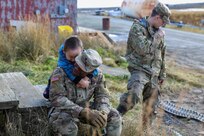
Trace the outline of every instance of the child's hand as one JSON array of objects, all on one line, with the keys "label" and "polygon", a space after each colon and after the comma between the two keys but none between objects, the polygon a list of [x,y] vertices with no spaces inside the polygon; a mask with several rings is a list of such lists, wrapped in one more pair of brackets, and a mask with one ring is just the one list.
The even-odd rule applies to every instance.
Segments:
[{"label": "child's hand", "polygon": [[78,88],[88,88],[88,87],[90,83],[90,81],[88,77],[83,77],[85,78],[81,79],[77,85]]}]

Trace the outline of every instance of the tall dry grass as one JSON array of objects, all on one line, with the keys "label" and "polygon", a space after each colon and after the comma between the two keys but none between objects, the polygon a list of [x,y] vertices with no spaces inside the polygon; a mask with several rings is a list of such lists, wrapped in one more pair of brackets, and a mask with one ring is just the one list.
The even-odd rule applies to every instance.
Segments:
[{"label": "tall dry grass", "polygon": [[48,123],[47,116],[47,109],[39,108],[37,109],[25,109],[25,111],[6,111],[6,118],[5,129],[5,133],[9,136],[51,136],[52,131],[49,131],[50,127]]},{"label": "tall dry grass", "polygon": [[126,63],[123,61],[125,60],[120,57],[123,56],[124,56],[126,51],[126,45],[122,44],[118,45],[114,45],[109,42],[104,36],[102,33],[98,32],[92,33],[80,33],[79,36],[83,43],[85,49],[91,48],[97,50],[103,59],[103,63],[109,66],[116,67],[118,66],[126,68]]},{"label": "tall dry grass", "polygon": [[15,50],[16,56],[15,54],[16,59],[20,59],[27,58],[27,59],[35,61],[43,59],[43,58],[48,56],[51,52],[51,51],[54,47],[54,44],[51,32],[48,26],[46,26],[42,24],[37,24],[39,23],[34,24],[30,22],[29,24],[29,22],[20,30],[15,32],[15,38],[12,42]]},{"label": "tall dry grass", "polygon": [[[115,56],[120,55],[125,55],[126,49],[126,45],[122,44],[118,45],[114,45],[109,42],[103,35],[102,33],[98,32],[99,33],[95,32],[97,33],[80,33],[79,36],[80,38],[83,42],[84,48],[92,48],[100,51],[100,48],[102,48],[107,51],[108,51],[107,53],[113,53],[111,54]],[[105,54],[107,55],[109,54]]]},{"label": "tall dry grass", "polygon": [[0,30],[0,59],[4,61],[9,62],[17,60],[21,60],[25,59],[30,60],[34,62],[42,61],[42,60],[50,55],[54,55],[57,56],[58,49],[60,45],[69,35],[65,36],[59,35],[58,34],[53,32],[50,27],[50,20],[43,19],[43,20],[37,19],[39,20],[27,20],[23,27],[22,26],[19,30],[9,29],[8,31]]},{"label": "tall dry grass", "polygon": [[170,16],[170,20],[178,22],[181,21],[183,21],[183,23],[190,24],[197,26],[201,26],[201,20],[204,19],[204,11],[177,11],[173,10],[172,13],[171,18]]},{"label": "tall dry grass", "polygon": [[10,36],[12,35],[8,32],[6,32],[2,30],[0,30],[0,59],[7,61],[11,61],[10,60],[15,57],[14,56],[13,52],[14,48],[13,47],[10,38],[9,40],[9,36]]}]

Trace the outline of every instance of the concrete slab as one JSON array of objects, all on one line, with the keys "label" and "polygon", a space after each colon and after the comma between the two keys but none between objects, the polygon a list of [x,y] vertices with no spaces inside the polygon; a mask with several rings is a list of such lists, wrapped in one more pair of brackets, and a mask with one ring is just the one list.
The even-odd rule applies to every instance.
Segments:
[{"label": "concrete slab", "polygon": [[4,84],[8,85],[8,87],[12,89],[12,90],[15,94],[17,98],[18,100],[19,98],[19,105],[18,107],[23,109],[24,108],[32,108],[37,107],[46,106],[46,99],[44,99],[42,95],[39,94],[30,82],[23,74],[24,73],[17,72],[15,73],[6,73],[0,74],[0,78],[4,83]]}]

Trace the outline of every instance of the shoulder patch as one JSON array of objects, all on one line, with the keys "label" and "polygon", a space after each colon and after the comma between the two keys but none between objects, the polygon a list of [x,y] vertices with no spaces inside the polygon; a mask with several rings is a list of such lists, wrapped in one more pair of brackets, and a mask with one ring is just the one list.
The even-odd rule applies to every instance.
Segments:
[{"label": "shoulder patch", "polygon": [[139,23],[140,20],[138,19],[134,19],[134,23],[135,22]]},{"label": "shoulder patch", "polygon": [[53,70],[52,76],[55,76],[53,77],[57,76],[61,77],[65,75],[65,74],[62,68],[57,67],[54,71]]},{"label": "shoulder patch", "polygon": [[61,79],[64,75],[64,73],[62,69],[58,67],[57,67],[52,74],[51,81],[52,82],[54,82],[60,80],[60,77]]},{"label": "shoulder patch", "polygon": [[139,24],[144,27],[147,28],[148,27],[147,22],[147,20],[143,18],[141,20],[140,18]]},{"label": "shoulder patch", "polygon": [[59,74],[63,73],[63,70],[59,67],[58,67],[54,70],[53,74]]}]

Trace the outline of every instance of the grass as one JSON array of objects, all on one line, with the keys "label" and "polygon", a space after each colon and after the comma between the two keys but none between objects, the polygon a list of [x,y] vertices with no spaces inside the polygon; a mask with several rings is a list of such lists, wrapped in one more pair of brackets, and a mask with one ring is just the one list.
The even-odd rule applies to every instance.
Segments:
[{"label": "grass", "polygon": [[[177,93],[179,94],[180,92],[189,90],[194,87],[203,87],[202,83],[204,76],[201,72],[186,68],[182,68],[178,66],[172,62],[167,62],[168,68],[167,70],[168,72],[168,77],[165,84],[164,85],[162,90],[162,94],[173,94]],[[34,63],[27,60],[21,61],[16,61],[13,63],[0,62],[0,70],[1,72],[20,71],[24,73],[31,81],[34,84],[46,84],[49,77],[53,69],[55,68],[57,59],[56,57],[51,57],[40,63]],[[123,120],[125,120],[124,123],[123,127],[122,136],[126,136],[127,134],[130,136],[138,136],[142,135],[143,132],[141,128],[141,120],[142,106],[141,104],[137,104],[133,109],[124,116]],[[117,76],[117,77],[109,75],[105,75],[106,78],[106,82],[110,92],[112,106],[116,108],[119,103],[119,98],[122,93],[127,91],[126,87],[127,85],[128,77],[122,76]],[[151,128],[149,128],[149,131],[152,135],[160,133],[158,129],[154,126]],[[16,131],[12,130],[11,133]],[[164,131],[163,129],[162,132]]]},{"label": "grass", "polygon": [[204,17],[204,11],[182,11],[172,10],[172,15],[171,13],[170,20],[173,21],[178,22],[183,21],[184,24],[188,24],[196,26],[198,26],[198,28],[193,28],[185,26],[183,26],[182,28],[176,27],[178,26],[167,25],[166,27],[168,28],[184,31],[197,33],[204,34],[204,29],[203,31],[204,25],[204,24],[201,23],[201,19],[202,21]]},{"label": "grass", "polygon": [[56,68],[57,64],[57,58],[51,57],[49,58],[48,58],[44,61],[41,63],[33,63],[28,60],[21,60],[9,63],[2,61],[0,63],[0,73],[13,72],[23,72],[23,74],[29,78],[32,84],[36,85],[39,84],[47,84],[47,81],[51,74],[54,69]]},{"label": "grass", "polygon": [[204,71],[200,70],[190,69],[192,68],[183,67],[176,65],[176,63],[171,61],[169,62],[167,62],[167,74],[169,78],[176,80],[176,81],[181,83],[184,82],[190,85],[191,86],[197,87],[199,88],[203,88],[204,86],[203,82],[204,80]]},{"label": "grass", "polygon": [[[3,111],[0,111],[0,130],[3,130],[4,128],[4,127],[5,123],[4,125],[5,119],[5,115]],[[0,131],[0,135],[3,135],[3,132]]]},{"label": "grass", "polygon": [[126,47],[125,45],[115,46],[108,44],[110,43],[103,42],[103,39],[99,37],[101,35],[96,33],[95,35],[86,33],[83,33],[79,35],[79,36],[83,43],[85,49],[91,48],[97,50],[103,59],[104,60],[104,64],[109,65],[107,66],[121,67],[125,68],[127,66],[121,58],[120,56],[124,56],[125,55]]},{"label": "grass", "polygon": [[177,21],[175,22],[183,21],[183,23],[187,24],[191,24],[197,26],[202,26],[201,23],[201,21],[204,17],[204,11],[178,11],[172,10],[172,14],[170,18],[170,20]]},{"label": "grass", "polygon": [[[2,61],[0,61],[0,71],[1,73],[10,72],[22,72],[30,79],[33,84],[46,84],[49,77],[54,69],[57,65],[57,58],[53,56],[54,57],[49,57],[42,62],[38,62],[34,63],[29,61],[30,60],[21,60],[9,63]],[[184,90],[189,90],[193,88],[194,87],[203,88],[204,86],[203,82],[204,80],[204,75],[202,71],[198,71],[187,68],[181,67],[172,62],[167,62],[167,80],[166,80],[162,90],[165,92],[178,92]],[[117,92],[122,92],[126,91],[126,86],[128,79],[128,77],[116,77],[108,75],[104,75],[106,76],[108,86],[110,90]]]},{"label": "grass", "polygon": [[[9,32],[0,31],[0,73],[11,72],[23,72],[30,80],[34,85],[41,84],[46,84],[48,79],[52,72],[57,66],[57,50],[59,46],[63,40],[66,36],[57,39],[52,37],[53,35],[48,32],[50,31],[39,29],[40,30],[35,30],[31,27],[25,28],[18,32],[9,31]],[[200,88],[204,87],[203,83],[204,77],[203,71],[198,71],[187,68],[180,67],[173,62],[167,61],[167,79],[162,89],[162,93],[165,94],[179,93],[185,90],[189,90],[195,87]],[[90,36],[85,34],[80,34],[80,38],[82,39],[85,48],[92,48],[98,51],[102,58],[110,58],[115,61],[110,65],[115,64],[113,66],[127,68],[127,63],[119,56],[124,56],[125,52],[125,45],[118,46],[114,46],[114,48],[110,45],[105,43],[100,39],[94,36]],[[141,121],[142,105],[138,104],[134,109],[127,113],[124,118],[124,123],[122,136],[130,135],[128,136],[137,136],[142,135],[141,126],[140,128]],[[110,91],[111,96],[111,100],[113,107],[117,107],[119,100],[119,98],[122,93],[127,91],[127,87],[128,77],[122,76],[117,77],[109,75],[105,75],[107,85]],[[32,120],[34,125],[38,124],[32,119],[28,124],[31,132],[32,124]],[[11,123],[10,129],[12,133],[17,133],[14,128]],[[47,127],[40,118],[37,113],[37,118],[41,123]],[[151,128],[151,134],[156,134],[159,132],[152,131],[156,128]],[[41,125],[36,128],[40,129]],[[107,64],[111,62],[106,62]],[[44,122],[46,119],[44,117]]]},{"label": "grass", "polygon": [[170,25],[166,25],[166,28],[174,29],[183,31],[187,32],[191,32],[195,33],[204,34],[204,29],[197,28],[193,28],[185,26],[184,26],[181,28],[180,28],[176,26]]},{"label": "grass", "polygon": [[14,50],[14,47],[12,47],[11,40],[10,42],[9,37],[10,33],[5,32],[2,30],[0,30],[0,59],[6,61],[11,61],[12,57],[13,59],[14,57],[16,55],[11,52]]},{"label": "grass", "polygon": [[8,136],[24,136],[28,135],[37,136],[50,136],[51,134],[50,130],[49,132],[49,127],[47,117],[47,108],[40,108],[36,109],[32,108],[34,109],[25,109],[22,111],[18,110],[20,111],[14,110],[16,111],[6,111],[6,120],[7,120],[5,128]]},{"label": "grass", "polygon": [[43,61],[43,60],[54,52],[55,43],[52,41],[53,37],[52,33],[49,31],[48,26],[46,27],[42,24],[37,24],[30,23],[28,22],[23,28],[17,31],[15,31],[11,30],[6,32],[2,31],[0,31],[0,37],[1,35],[0,42],[1,40],[0,49],[0,58],[5,61],[9,62],[17,60],[27,59],[31,61],[37,62]]},{"label": "grass", "polygon": [[[166,79],[162,88],[162,92],[164,93],[168,93],[169,92],[174,93],[179,92],[185,90],[187,91],[193,88],[204,88],[204,83],[203,85],[204,77],[204,71],[196,70],[190,68],[178,66],[175,62],[171,61],[167,61],[167,71],[166,69],[167,75],[167,79]],[[128,79],[128,77],[115,77],[108,75],[106,75],[106,79],[107,79],[110,85],[109,87],[110,89],[111,90],[119,92],[124,92],[125,89],[126,91],[126,86]]]}]

